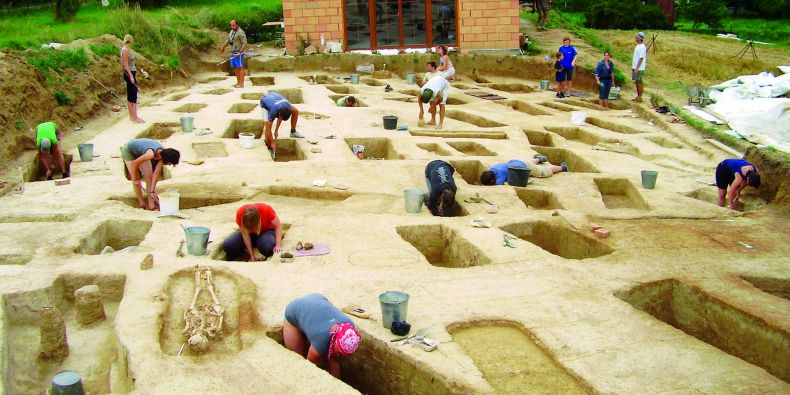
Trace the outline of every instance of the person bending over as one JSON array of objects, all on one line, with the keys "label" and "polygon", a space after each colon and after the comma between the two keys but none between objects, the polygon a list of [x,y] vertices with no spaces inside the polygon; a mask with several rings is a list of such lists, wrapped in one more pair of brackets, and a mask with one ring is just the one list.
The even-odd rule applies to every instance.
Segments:
[{"label": "person bending over", "polygon": [[730,209],[736,209],[739,202],[740,193],[747,185],[755,188],[759,188],[761,184],[761,179],[757,167],[743,159],[726,159],[719,163],[716,169],[715,176],[718,189],[718,205],[723,207],[728,199]]},{"label": "person bending over", "polygon": [[435,160],[427,164],[425,171],[425,176],[428,189],[428,195],[426,205],[432,215],[436,216],[449,217],[454,216],[456,209],[456,204],[455,200],[457,188],[453,178],[454,168],[448,163],[441,160]]},{"label": "person bending over", "polygon": [[530,169],[530,175],[542,178],[549,177],[555,173],[564,172],[568,172],[568,166],[564,162],[559,165],[554,165],[548,162],[541,162],[541,158],[532,158],[528,164],[520,160],[513,159],[505,163],[500,163],[493,166],[488,170],[481,172],[480,177],[480,181],[482,185],[490,186],[495,185],[504,185],[508,178],[508,166],[526,167]]},{"label": "person bending over", "polygon": [[445,107],[450,88],[449,82],[443,77],[439,76],[432,78],[420,88],[420,92],[418,96],[419,114],[419,121],[424,121],[424,115],[423,104],[429,104],[429,111],[431,118],[429,125],[436,125],[436,107],[439,106],[440,118],[437,128],[442,128],[445,115]]},{"label": "person bending over", "polygon": [[[262,117],[265,121],[264,130],[265,143],[273,160],[276,154],[276,148],[275,141],[278,136],[279,127],[282,122],[290,119],[291,128],[290,137],[295,138],[301,138],[305,137],[296,130],[299,113],[298,109],[281,95],[277,93],[271,92],[261,97],[260,104]],[[277,120],[273,137],[272,134],[272,125],[275,119]]]},{"label": "person bending over", "polygon": [[336,378],[341,378],[340,357],[350,357],[357,349],[360,343],[360,336],[352,320],[338,309],[323,295],[315,293],[301,297],[290,302],[286,307],[283,331],[284,342],[286,347],[304,357],[313,363],[325,369]]},{"label": "person bending over", "polygon": [[[157,182],[161,178],[164,165],[178,165],[180,157],[180,152],[171,148],[164,148],[161,143],[150,139],[140,138],[131,140],[121,148],[121,156],[125,164],[125,171],[128,179],[132,182],[134,191],[139,203],[139,207],[150,210],[156,210],[158,205],[158,198],[155,191]],[[147,202],[143,195],[141,175],[146,184],[145,190]]]},{"label": "person bending over", "polygon": [[51,181],[52,177],[51,164],[53,155],[54,155],[62,172],[62,178],[68,178],[70,175],[66,169],[61,145],[62,139],[61,131],[55,122],[50,121],[39,124],[36,129],[36,146],[39,151],[39,164],[46,169],[46,179]]},{"label": "person bending over", "polygon": [[337,100],[336,105],[342,107],[355,107],[357,106],[357,102],[355,97],[353,96],[343,96],[345,97],[341,97]]},{"label": "person bending over", "polygon": [[259,251],[266,259],[281,251],[281,245],[283,232],[282,225],[278,216],[272,207],[263,203],[254,203],[241,206],[236,213],[236,220],[239,230],[230,235],[223,243],[222,247],[226,255],[226,260],[235,261],[246,252],[250,262],[256,262],[253,246],[257,247]]}]

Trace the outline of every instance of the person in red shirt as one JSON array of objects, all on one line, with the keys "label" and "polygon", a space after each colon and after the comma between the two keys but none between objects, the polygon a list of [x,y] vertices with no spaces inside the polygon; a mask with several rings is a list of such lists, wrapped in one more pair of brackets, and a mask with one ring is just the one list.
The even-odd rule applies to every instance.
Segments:
[{"label": "person in red shirt", "polygon": [[256,246],[265,259],[281,251],[281,244],[283,231],[281,223],[276,213],[272,207],[263,203],[244,204],[237,210],[236,219],[239,229],[224,240],[222,247],[225,252],[227,260],[234,261],[241,257],[246,251],[250,262],[255,262],[256,258],[252,246]]}]

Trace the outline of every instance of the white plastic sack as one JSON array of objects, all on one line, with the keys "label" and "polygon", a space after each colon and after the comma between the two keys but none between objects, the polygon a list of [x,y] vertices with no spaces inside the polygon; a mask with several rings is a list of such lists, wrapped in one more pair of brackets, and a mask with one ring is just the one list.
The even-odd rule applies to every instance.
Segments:
[{"label": "white plastic sack", "polygon": [[572,111],[571,114],[571,123],[575,125],[584,125],[586,121],[587,113],[583,111]]}]

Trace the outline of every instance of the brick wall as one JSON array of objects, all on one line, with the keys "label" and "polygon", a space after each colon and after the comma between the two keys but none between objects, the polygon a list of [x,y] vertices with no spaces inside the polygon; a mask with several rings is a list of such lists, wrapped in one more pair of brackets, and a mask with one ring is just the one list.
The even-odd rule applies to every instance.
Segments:
[{"label": "brick wall", "polygon": [[[517,48],[519,35],[519,9],[518,0],[458,0],[458,27],[459,45],[461,52],[478,49],[490,49]],[[299,36],[309,38],[313,44],[318,45],[322,32],[325,39],[343,42],[344,29],[343,24],[342,0],[283,0],[283,9],[285,25],[285,39],[288,52],[295,55]]]},{"label": "brick wall", "polygon": [[458,28],[460,50],[464,53],[476,49],[489,49],[518,48],[519,32],[519,9],[518,0],[459,0],[458,17],[459,21]]},{"label": "brick wall", "polygon": [[285,40],[288,53],[296,54],[299,37],[309,38],[316,47],[320,44],[320,35],[324,35],[325,40],[343,42],[342,0],[283,0],[283,10],[285,26]]}]

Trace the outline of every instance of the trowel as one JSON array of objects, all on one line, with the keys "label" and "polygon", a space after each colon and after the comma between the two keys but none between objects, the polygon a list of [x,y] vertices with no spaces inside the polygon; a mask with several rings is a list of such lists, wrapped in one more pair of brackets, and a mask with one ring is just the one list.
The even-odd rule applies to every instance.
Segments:
[{"label": "trowel", "polygon": [[425,327],[427,328],[422,328],[415,333],[416,334],[405,338],[394,339],[390,341],[393,342],[398,342],[396,346],[401,346],[407,343],[409,340],[414,339],[421,340],[426,336],[430,329],[429,327]]}]

